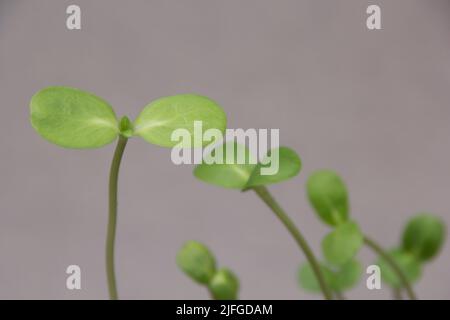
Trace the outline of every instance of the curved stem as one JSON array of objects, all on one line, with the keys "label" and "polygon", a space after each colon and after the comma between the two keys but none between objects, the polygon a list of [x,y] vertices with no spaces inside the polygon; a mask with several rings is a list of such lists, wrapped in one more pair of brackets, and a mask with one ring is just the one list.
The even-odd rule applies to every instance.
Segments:
[{"label": "curved stem", "polygon": [[107,230],[106,249],[106,267],[109,296],[111,300],[117,300],[118,296],[116,282],[114,260],[114,250],[116,229],[117,217],[117,191],[119,170],[122,157],[128,139],[120,135],[117,144],[111,165],[109,180],[109,213]]},{"label": "curved stem", "polygon": [[373,240],[368,238],[365,235],[364,240],[365,244],[369,247],[379,255],[390,265],[392,269],[397,275],[406,290],[408,297],[412,300],[416,300],[417,298],[406,276],[402,270],[398,265],[394,259],[379,245]]},{"label": "curved stem", "polygon": [[330,300],[332,299],[332,294],[324,279],[324,277],[320,267],[314,255],[307,242],[300,232],[289,217],[280,206],[272,196],[269,192],[265,186],[259,186],[252,188],[258,195],[268,206],[275,214],[280,220],[294,238],[298,245],[305,255],[313,270],[316,276],[325,299]]}]

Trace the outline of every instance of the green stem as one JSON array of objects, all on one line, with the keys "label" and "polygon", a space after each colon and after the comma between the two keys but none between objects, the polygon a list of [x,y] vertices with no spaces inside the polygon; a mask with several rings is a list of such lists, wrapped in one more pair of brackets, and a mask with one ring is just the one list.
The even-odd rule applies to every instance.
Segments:
[{"label": "green stem", "polygon": [[118,296],[116,282],[114,260],[114,252],[117,217],[117,191],[119,170],[122,157],[128,139],[120,134],[117,144],[111,165],[109,180],[109,216],[107,229],[106,250],[106,267],[109,296],[111,300],[117,300]]},{"label": "green stem", "polygon": [[364,237],[364,243],[380,256],[391,266],[392,270],[396,273],[404,288],[405,288],[409,298],[412,300],[416,300],[417,298],[406,276],[403,271],[398,265],[394,259],[379,245],[373,240],[366,237]]},{"label": "green stem", "polygon": [[257,194],[268,206],[275,214],[280,220],[294,238],[298,245],[305,255],[313,270],[316,276],[325,299],[330,300],[332,299],[332,292],[327,285],[320,267],[314,255],[307,242],[295,225],[289,217],[280,206],[269,192],[265,186],[259,186],[252,188]]}]

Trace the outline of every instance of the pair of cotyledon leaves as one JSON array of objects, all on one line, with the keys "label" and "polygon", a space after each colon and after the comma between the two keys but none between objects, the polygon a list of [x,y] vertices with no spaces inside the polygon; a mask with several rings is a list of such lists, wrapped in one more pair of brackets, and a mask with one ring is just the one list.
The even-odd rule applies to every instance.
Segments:
[{"label": "pair of cotyledon leaves", "polygon": [[[294,150],[287,147],[280,147],[269,151],[266,157],[270,156],[271,164],[267,157],[258,163],[253,156],[245,146],[234,142],[227,142],[214,148],[211,153],[220,152],[220,164],[216,163],[210,164],[204,163],[197,166],[194,171],[194,175],[199,179],[205,182],[225,188],[243,190],[254,187],[277,183],[291,178],[297,175],[301,169],[301,160]],[[279,168],[274,174],[268,175],[262,174],[262,169],[268,166]],[[228,151],[232,154],[227,156]],[[238,156],[243,155],[242,159]]]},{"label": "pair of cotyledon leaves", "polygon": [[201,243],[196,241],[187,241],[179,251],[176,258],[177,264],[182,271],[197,283],[207,286],[214,299],[221,300],[234,300],[238,298],[239,286],[239,280],[235,274],[228,268],[223,268],[217,269],[216,264],[216,259],[208,247]]},{"label": "pair of cotyledon leaves", "polygon": [[[332,290],[343,291],[349,289],[357,283],[361,275],[362,271],[360,263],[354,259],[363,244],[363,235],[357,223],[351,220],[349,216],[349,205],[347,189],[342,179],[334,172],[330,170],[319,170],[310,175],[307,182],[307,195],[312,207],[322,221],[334,228],[333,230],[324,237],[321,244],[323,254],[326,261],[320,264],[325,281]],[[305,290],[316,292],[320,289],[315,275],[310,265],[306,263],[299,268],[299,283]]]},{"label": "pair of cotyledon leaves", "polygon": [[[421,277],[423,264],[433,259],[440,251],[445,241],[445,225],[441,219],[429,213],[421,213],[411,218],[408,222],[403,232],[401,245],[397,249],[392,249],[389,253],[403,271],[407,279],[412,283],[416,282]],[[380,258],[377,263],[380,267],[383,281],[395,288],[401,288],[403,284],[389,265],[384,259]]]},{"label": "pair of cotyledon leaves", "polygon": [[330,170],[321,170],[313,173],[309,178],[307,182],[307,194],[310,202],[315,211],[324,222],[333,227],[332,231],[323,238],[322,243],[322,250],[327,261],[334,266],[342,266],[350,261],[357,253],[363,244],[363,235],[357,223],[351,220],[349,216],[349,202],[347,189],[342,179],[334,172]]},{"label": "pair of cotyledon leaves", "polygon": [[194,130],[194,121],[202,121],[203,129],[219,129],[222,133],[226,127],[226,115],[220,106],[212,100],[202,96],[191,94],[185,94],[161,98],[152,102],[144,108],[133,123],[125,117],[119,120],[110,104],[104,100],[92,94],[74,88],[64,87],[48,87],[38,92],[32,97],[30,105],[32,127],[45,139],[60,146],[68,148],[98,148],[113,142],[120,134],[129,137],[138,135],[150,143],[165,147],[173,147],[179,143],[171,139],[172,132],[177,129],[187,129],[192,135]]}]

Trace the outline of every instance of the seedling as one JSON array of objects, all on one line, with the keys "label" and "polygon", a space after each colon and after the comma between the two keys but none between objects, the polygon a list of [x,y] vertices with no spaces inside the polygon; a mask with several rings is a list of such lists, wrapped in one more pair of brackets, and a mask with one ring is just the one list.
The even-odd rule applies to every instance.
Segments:
[{"label": "seedling", "polygon": [[239,280],[235,274],[230,269],[226,268],[216,269],[216,263],[214,255],[211,252],[204,244],[196,241],[187,241],[178,252],[176,261],[180,269],[193,280],[198,283],[205,286],[209,291],[212,298],[218,300],[234,300],[238,299],[239,284]]},{"label": "seedling", "polygon": [[444,239],[444,226],[438,219],[430,216],[421,216],[411,221],[404,234],[402,250],[385,251],[377,242],[363,234],[356,222],[349,220],[349,205],[347,189],[342,179],[334,172],[330,170],[320,170],[310,176],[307,183],[307,194],[311,204],[320,219],[335,229],[322,240],[322,249],[327,262],[337,267],[342,266],[356,256],[363,243],[373,250],[381,257],[379,264],[382,270],[382,278],[395,287],[400,287],[405,289],[410,299],[416,299],[416,296],[410,284],[417,279],[420,273],[420,265],[415,261],[427,260],[437,253]]},{"label": "seedling", "polygon": [[226,126],[226,115],[218,104],[210,99],[202,96],[191,94],[186,94],[161,98],[150,103],[144,108],[133,123],[125,116],[118,120],[114,111],[108,102],[90,93],[73,88],[65,87],[49,87],[40,91],[33,96],[30,103],[31,123],[34,129],[45,139],[50,142],[65,148],[83,149],[98,148],[117,140],[117,144],[110,169],[109,186],[109,217],[107,230],[106,253],[106,268],[110,299],[118,299],[114,263],[114,249],[117,213],[117,193],[119,169],[121,161],[128,139],[135,136],[141,137],[149,143],[164,147],[173,147],[176,143],[171,138],[172,132],[177,129],[185,129],[193,134],[193,125],[195,121],[202,121],[204,129],[217,129],[223,132]]},{"label": "seedling", "polygon": [[[421,214],[415,217],[407,224],[399,247],[387,252],[373,240],[363,234],[358,224],[350,218],[349,202],[347,189],[343,181],[335,172],[328,170],[317,171],[309,177],[306,188],[309,201],[320,219],[333,229],[322,239],[323,262],[319,263],[302,234],[267,189],[267,185],[283,182],[296,176],[301,171],[301,160],[294,150],[284,147],[270,150],[264,160],[255,161],[244,146],[232,142],[232,148],[222,148],[222,153],[211,152],[216,159],[220,153],[224,158],[223,163],[203,163],[196,166],[193,174],[202,181],[222,187],[244,191],[253,190],[272,211],[287,229],[307,258],[307,263],[299,269],[299,281],[301,286],[310,291],[321,291],[326,299],[341,298],[344,291],[354,286],[361,276],[361,265],[355,258],[364,243],[379,255],[378,263],[382,271],[382,279],[400,295],[404,289],[411,300],[416,298],[411,286],[420,276],[423,265],[435,257],[444,243],[445,227],[441,220],[429,214]],[[118,299],[114,262],[114,250],[117,214],[117,198],[119,170],[124,151],[129,138],[138,136],[150,143],[164,147],[202,147],[207,141],[185,146],[172,138],[175,130],[180,129],[191,136],[195,136],[195,123],[201,122],[203,130],[213,129],[217,132],[224,132],[226,125],[226,117],[222,109],[211,99],[201,96],[189,94],[160,98],[147,105],[133,123],[126,115],[119,120],[109,103],[90,93],[67,87],[48,87],[32,96],[30,106],[32,126],[42,137],[50,142],[65,148],[89,149],[102,147],[118,140],[110,168],[109,183],[109,207],[106,246],[106,271],[110,299]],[[177,263],[182,270],[195,281],[207,287],[213,299],[238,299],[239,281],[232,271],[226,268],[217,269],[214,257],[206,246],[194,241],[186,243],[177,255]],[[234,150],[234,156],[242,152],[248,161],[242,163],[238,161],[226,162],[228,150]],[[279,169],[272,175],[261,174],[269,165]]]},{"label": "seedling", "polygon": [[327,262],[332,265],[339,267],[343,265],[355,257],[364,242],[379,254],[383,254],[383,256],[388,256],[388,262],[394,265],[394,268],[404,283],[405,287],[409,288],[410,298],[416,298],[405,275],[399,267],[381,247],[373,241],[363,235],[357,223],[349,219],[349,202],[347,189],[342,179],[334,172],[330,170],[319,170],[310,175],[307,182],[307,195],[311,205],[319,218],[334,229],[322,239],[322,249]]},{"label": "seedling", "polygon": [[[410,219],[404,229],[400,246],[389,251],[392,258],[399,266],[402,270],[410,283],[414,283],[418,281],[422,274],[424,265],[429,262],[437,256],[443,245],[445,240],[445,226],[441,219],[428,213],[421,213]],[[397,299],[401,299],[401,295],[404,285],[387,261],[381,257],[376,263],[380,266],[383,281],[393,288],[394,294]]]},{"label": "seedling", "polygon": [[[277,173],[272,175],[261,175],[261,167],[265,166],[266,161],[262,161],[256,164],[251,164],[249,151],[244,146],[234,143],[234,156],[240,152],[245,154],[248,161],[243,164],[238,164],[237,160],[232,164],[208,164],[204,163],[197,166],[194,170],[194,175],[201,180],[208,183],[222,187],[244,191],[253,190],[261,199],[273,212],[287,229],[305,255],[314,273],[318,280],[319,286],[325,298],[332,299],[332,294],[331,290],[327,284],[321,268],[307,242],[299,230],[270,193],[266,187],[267,185],[281,182],[296,176],[301,171],[301,160],[294,150],[286,147],[281,147],[277,150],[279,155],[277,160],[279,169]],[[226,155],[225,152],[223,155],[225,160]]]},{"label": "seedling", "polygon": [[[343,292],[355,286],[361,277],[362,271],[361,264],[354,258],[363,244],[363,236],[357,223],[349,219],[349,206],[346,188],[342,180],[335,174],[331,171],[324,170],[316,172],[310,176],[307,182],[307,194],[311,204],[320,219],[334,229],[323,238],[321,246],[325,261],[320,264],[326,275],[326,280],[338,299],[343,299]],[[317,292],[317,281],[314,276],[310,271],[310,264],[303,264],[299,270],[299,283],[306,291]]]}]

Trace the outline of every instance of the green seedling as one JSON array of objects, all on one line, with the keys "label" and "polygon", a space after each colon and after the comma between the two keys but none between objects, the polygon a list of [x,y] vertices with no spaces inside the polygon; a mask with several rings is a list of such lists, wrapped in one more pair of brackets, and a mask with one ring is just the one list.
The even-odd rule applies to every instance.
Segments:
[{"label": "green seedling", "polygon": [[[410,283],[415,283],[420,279],[425,264],[429,262],[438,255],[445,241],[445,225],[441,219],[433,215],[426,213],[421,213],[410,219],[403,232],[401,245],[397,248],[390,250],[390,256],[394,259],[405,275]],[[385,262],[387,261],[382,257],[376,262],[381,270],[382,280],[392,288],[397,299],[401,298],[402,289],[405,289],[404,285],[392,268],[390,264]]]},{"label": "green seedling", "polygon": [[373,240],[363,234],[358,224],[354,221],[350,220],[348,194],[346,186],[342,179],[334,172],[330,170],[320,170],[315,172],[308,178],[307,185],[307,196],[314,210],[320,219],[334,229],[322,239],[322,249],[327,262],[338,269],[350,261],[356,256],[363,244],[365,244],[383,258],[400,280],[403,286],[406,290],[410,299],[416,299],[407,276],[401,267],[394,258]]},{"label": "green seedling", "polygon": [[[294,150],[286,147],[280,147],[278,150],[278,172],[272,175],[261,175],[261,168],[267,163],[264,159],[256,164],[249,164],[254,162],[250,161],[250,155],[248,149],[241,145],[232,142],[235,160],[233,164],[226,164],[226,153],[223,154],[224,159],[223,164],[208,164],[204,163],[196,166],[194,170],[194,175],[199,179],[203,181],[217,186],[244,191],[253,190],[272,211],[287,229],[305,255],[312,269],[318,280],[319,286],[323,294],[326,299],[332,299],[332,292],[326,282],[320,266],[308,244],[304,237],[296,226],[270,193],[266,186],[270,184],[278,183],[289,179],[296,176],[301,171],[301,160]],[[244,154],[246,160],[239,165],[237,154]],[[228,150],[220,146],[221,150]]]},{"label": "green seedling", "polygon": [[117,213],[117,191],[119,168],[126,144],[129,138],[137,136],[152,144],[164,147],[172,147],[179,143],[171,139],[172,132],[177,129],[186,129],[193,135],[194,121],[202,121],[204,129],[217,129],[223,132],[226,126],[226,116],[220,106],[209,98],[192,94],[186,94],[160,98],[150,103],[143,109],[133,123],[126,116],[118,120],[114,111],[108,102],[92,94],[77,89],[66,87],[48,87],[38,92],[32,97],[30,105],[31,123],[34,129],[45,139],[50,142],[65,148],[84,149],[98,148],[110,144],[117,139],[117,144],[111,164],[109,182],[109,217],[107,230],[106,253],[106,265],[109,295],[112,300],[118,298],[114,265],[114,249]]},{"label": "green seedling", "polygon": [[[352,288],[358,283],[362,275],[362,267],[359,261],[352,259],[338,268],[337,268],[326,263],[321,263],[321,268],[327,284],[333,291],[336,297],[340,300],[344,299],[343,292]],[[316,277],[309,263],[305,263],[299,267],[298,277],[299,285],[307,291],[314,293],[320,292],[320,288]]]},{"label": "green seedling", "polygon": [[182,271],[194,281],[199,284],[204,285],[208,290],[212,298],[218,300],[234,300],[238,299],[239,285],[239,280],[235,274],[230,269],[226,268],[216,269],[216,263],[214,255],[211,252],[204,244],[196,241],[187,241],[179,251],[176,258],[177,264]]},{"label": "green seedling", "polygon": [[[352,222],[348,222],[341,225],[324,237],[322,241],[322,251],[325,257],[324,261],[321,264],[322,268],[328,275],[325,279],[328,285],[333,291],[338,299],[343,299],[343,295],[344,291],[351,289],[357,284],[362,275],[362,268],[360,263],[354,257],[359,250],[362,241],[362,237],[359,229],[356,223]],[[316,292],[316,286],[311,286],[312,283],[317,283],[316,277],[311,273],[304,271],[311,268],[307,262],[301,266],[299,272],[299,283],[302,288],[311,292]]]}]

